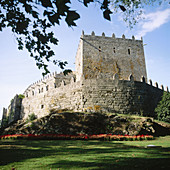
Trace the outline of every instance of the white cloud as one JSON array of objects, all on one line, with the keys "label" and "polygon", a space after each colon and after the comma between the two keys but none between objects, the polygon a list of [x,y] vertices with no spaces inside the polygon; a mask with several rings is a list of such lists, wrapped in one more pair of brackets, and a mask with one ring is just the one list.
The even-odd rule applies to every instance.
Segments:
[{"label": "white cloud", "polygon": [[168,22],[169,20],[170,22],[170,9],[166,9],[163,11],[158,11],[153,13],[145,14],[144,17],[145,18],[141,24],[140,22],[140,29],[136,37],[138,38],[144,36],[149,32],[151,32],[156,29],[160,27],[162,25]]}]

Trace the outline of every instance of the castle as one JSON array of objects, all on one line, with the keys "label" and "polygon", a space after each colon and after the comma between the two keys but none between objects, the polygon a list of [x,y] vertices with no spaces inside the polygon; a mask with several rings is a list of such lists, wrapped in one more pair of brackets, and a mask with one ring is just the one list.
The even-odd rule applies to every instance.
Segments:
[{"label": "castle", "polygon": [[124,35],[120,38],[116,38],[114,34],[110,37],[106,37],[104,33],[100,36],[95,36],[94,32],[89,35],[85,35],[83,31],[80,39],[76,56],[76,70],[66,76],[62,73],[59,74],[55,73],[49,75],[43,78],[43,79],[32,84],[25,90],[23,100],[20,96],[16,95],[12,101],[8,109],[3,108],[3,117],[2,122],[8,118],[8,123],[21,119],[26,119],[30,114],[34,113],[39,118],[49,114],[51,110],[56,109],[58,110],[63,109],[74,111],[90,111],[123,113],[124,114],[130,113],[134,114],[147,113],[154,114],[154,110],[160,100],[164,90],[164,87],[158,88],[157,82],[154,87],[151,80],[147,81],[147,77],[144,52],[142,39],[137,41],[133,35],[131,39],[126,39]]}]

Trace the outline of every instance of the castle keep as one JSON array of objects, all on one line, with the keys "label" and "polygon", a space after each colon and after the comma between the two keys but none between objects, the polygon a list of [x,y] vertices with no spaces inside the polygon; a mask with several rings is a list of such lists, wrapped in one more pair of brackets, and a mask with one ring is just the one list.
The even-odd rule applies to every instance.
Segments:
[{"label": "castle keep", "polygon": [[87,79],[95,79],[101,75],[108,78],[113,78],[113,75],[117,73],[121,80],[128,80],[129,75],[132,74],[134,78],[134,80],[139,81],[141,80],[141,76],[144,76],[147,80],[145,61],[143,46],[143,40],[135,40],[134,36],[130,39],[125,39],[125,37],[123,34],[122,38],[115,38],[115,36],[113,33],[112,37],[105,37],[105,35],[103,32],[102,36],[95,36],[94,32],[90,35],[86,35],[82,34],[79,44],[76,56],[76,77],[78,82],[82,75]]},{"label": "castle keep", "polygon": [[[25,97],[21,100],[17,95],[10,105],[8,109],[4,109],[3,119],[10,117],[8,123],[18,119],[26,119],[28,115],[34,113],[38,118],[49,114],[52,109],[65,109],[75,111],[88,111],[111,112],[127,114],[128,113],[139,114],[140,112],[154,114],[154,110],[160,100],[164,90],[163,85],[159,90],[157,82],[154,87],[151,80],[147,84],[147,78],[145,60],[142,40],[135,40],[134,36],[130,39],[126,39],[124,35],[120,38],[116,38],[114,34],[110,37],[106,37],[104,33],[100,36],[95,36],[94,32],[90,35],[84,35],[84,31],[81,36],[76,56],[76,71],[66,76],[62,73],[58,74],[54,73],[43,78],[43,79],[32,84],[25,90],[24,95]],[[15,112],[11,111],[15,109]],[[17,106],[18,110],[16,110]]]}]

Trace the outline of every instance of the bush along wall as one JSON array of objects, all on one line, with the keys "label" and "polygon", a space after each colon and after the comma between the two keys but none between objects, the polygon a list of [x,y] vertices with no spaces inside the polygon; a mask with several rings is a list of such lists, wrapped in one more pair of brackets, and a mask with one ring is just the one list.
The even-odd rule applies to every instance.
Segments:
[{"label": "bush along wall", "polygon": [[170,93],[168,92],[164,92],[161,100],[158,104],[158,105],[155,110],[155,111],[157,115],[157,119],[163,121],[170,123]]}]

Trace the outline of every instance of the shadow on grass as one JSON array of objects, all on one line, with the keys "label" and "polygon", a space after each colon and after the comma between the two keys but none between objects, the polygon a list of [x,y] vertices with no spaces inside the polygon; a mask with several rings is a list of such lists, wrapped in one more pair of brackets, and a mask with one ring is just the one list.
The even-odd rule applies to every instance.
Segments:
[{"label": "shadow on grass", "polygon": [[135,169],[140,170],[138,169],[145,170],[150,170],[153,168],[155,169],[153,170],[164,169],[168,170],[170,167],[169,162],[168,164],[169,159],[167,158],[162,158],[164,159],[158,158],[128,158],[122,157],[119,159],[114,158],[116,159],[105,158],[89,162],[83,161],[67,161],[63,160],[51,165],[50,168],[58,169],[62,168],[63,169],[70,169],[68,168],[77,169],[112,169],[127,170],[131,170]]},{"label": "shadow on grass", "polygon": [[[50,169],[50,168],[55,169],[59,168],[64,169],[153,169],[170,169],[170,154],[169,156],[170,149],[169,147],[165,148],[161,148],[147,149],[143,147],[137,146],[130,146],[120,142],[86,141],[62,141],[58,140],[46,141],[23,141],[0,141],[0,165],[3,166],[10,164],[14,164],[17,162],[24,162],[31,159],[38,159],[39,163],[44,161],[45,168]],[[32,162],[32,168],[38,169],[44,168],[43,165],[38,164],[35,168]]]}]

